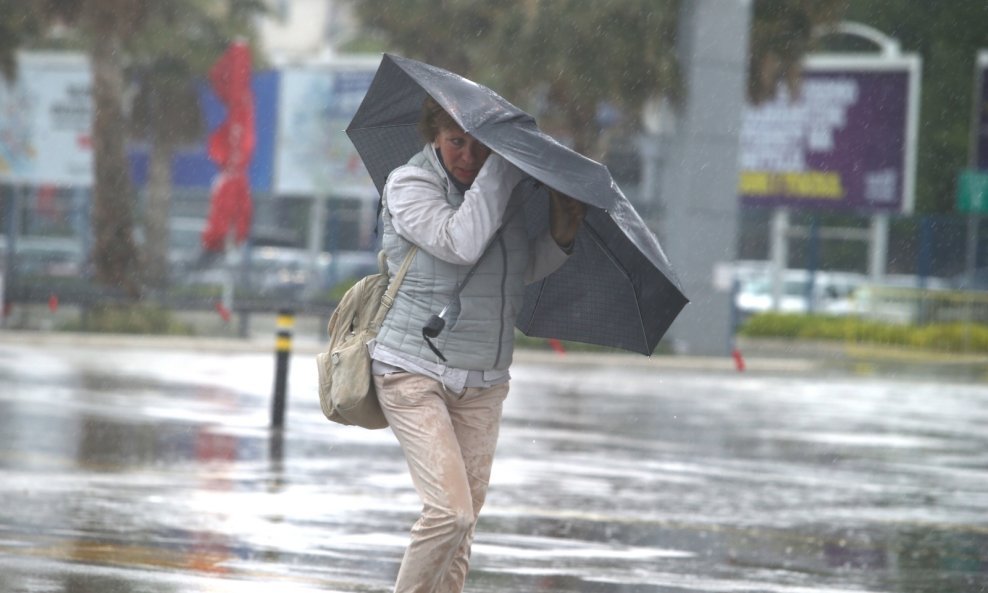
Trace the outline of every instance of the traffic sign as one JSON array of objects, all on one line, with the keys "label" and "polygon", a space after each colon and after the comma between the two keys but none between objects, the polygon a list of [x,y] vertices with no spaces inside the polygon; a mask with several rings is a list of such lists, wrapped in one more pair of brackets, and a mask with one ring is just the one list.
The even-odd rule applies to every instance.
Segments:
[{"label": "traffic sign", "polygon": [[977,213],[988,213],[988,172],[968,170],[963,172],[958,176],[957,191],[957,209],[962,212]]}]

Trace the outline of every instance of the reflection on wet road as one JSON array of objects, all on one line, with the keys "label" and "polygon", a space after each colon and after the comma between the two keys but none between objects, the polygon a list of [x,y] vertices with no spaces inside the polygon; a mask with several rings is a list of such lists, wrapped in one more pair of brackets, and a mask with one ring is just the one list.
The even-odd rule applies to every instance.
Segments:
[{"label": "reflection on wet road", "polygon": [[[476,542],[468,591],[636,593],[677,592],[837,593],[841,592],[970,593],[988,591],[988,386],[916,379],[739,374],[577,364],[572,356],[550,364],[521,360],[516,366],[490,492]],[[199,352],[126,347],[93,350],[62,345],[20,346],[2,343],[0,358],[0,592],[69,592],[310,591],[389,592],[418,502],[390,432],[342,428],[324,421],[315,398],[315,370],[309,354],[293,357],[285,435],[268,430],[274,359],[272,354]]]}]

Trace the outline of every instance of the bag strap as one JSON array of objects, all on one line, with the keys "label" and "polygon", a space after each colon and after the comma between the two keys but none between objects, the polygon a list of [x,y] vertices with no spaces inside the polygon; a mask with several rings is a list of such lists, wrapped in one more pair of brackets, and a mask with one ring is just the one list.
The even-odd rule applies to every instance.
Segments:
[{"label": "bag strap", "polygon": [[406,274],[419,247],[413,244],[410,248],[394,278],[389,284],[387,291],[381,296],[381,304],[373,321],[373,328],[379,328],[382,323],[387,313],[393,305],[394,300]]}]

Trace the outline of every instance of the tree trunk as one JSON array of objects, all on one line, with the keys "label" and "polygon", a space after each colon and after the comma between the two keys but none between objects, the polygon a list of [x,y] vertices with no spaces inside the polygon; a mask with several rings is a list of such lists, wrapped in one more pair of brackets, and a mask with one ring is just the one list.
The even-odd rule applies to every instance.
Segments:
[{"label": "tree trunk", "polygon": [[170,144],[162,139],[155,138],[151,146],[147,198],[147,207],[145,215],[145,279],[149,286],[160,288],[166,287],[169,274],[169,261],[168,257],[169,247],[170,207],[172,187],[171,164],[173,149]]},{"label": "tree trunk", "polygon": [[133,193],[129,172],[129,165],[125,150],[126,127],[122,107],[124,87],[123,70],[120,61],[122,49],[119,37],[108,27],[97,27],[92,44],[92,58],[94,114],[93,128],[95,181],[93,195],[92,221],[94,241],[92,255],[96,279],[103,284],[124,289],[129,296],[138,297],[141,283],[137,277],[137,254],[133,236]]}]

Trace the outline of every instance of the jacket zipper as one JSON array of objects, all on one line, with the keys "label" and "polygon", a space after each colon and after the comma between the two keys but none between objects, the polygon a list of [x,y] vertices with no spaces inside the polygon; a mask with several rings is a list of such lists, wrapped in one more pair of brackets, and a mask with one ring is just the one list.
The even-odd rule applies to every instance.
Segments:
[{"label": "jacket zipper", "polygon": [[507,259],[507,254],[503,234],[498,239],[502,257],[502,266],[500,310],[499,321],[500,326],[498,343],[494,366],[495,369],[499,365],[502,352],[502,346],[504,342],[504,333],[505,329],[504,316],[506,300]]}]

